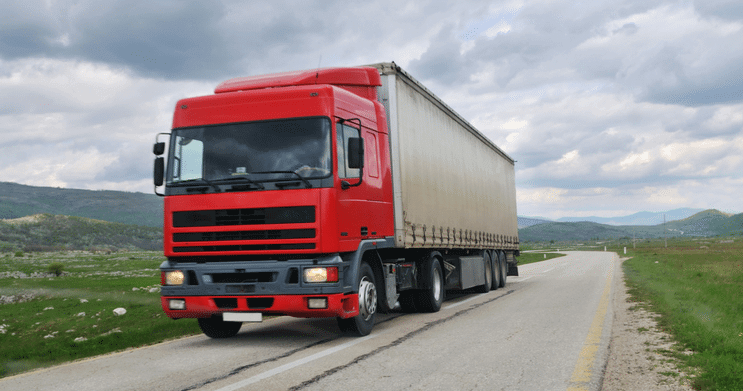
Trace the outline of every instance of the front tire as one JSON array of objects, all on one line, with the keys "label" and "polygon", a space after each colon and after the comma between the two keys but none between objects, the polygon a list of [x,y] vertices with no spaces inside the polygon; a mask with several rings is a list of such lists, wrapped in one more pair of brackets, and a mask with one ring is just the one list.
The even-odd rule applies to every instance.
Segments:
[{"label": "front tire", "polygon": [[359,314],[352,318],[337,318],[338,325],[341,331],[358,335],[363,336],[370,334],[374,325],[377,311],[377,286],[372,268],[367,262],[362,262],[360,269],[360,274],[358,291],[359,303]]},{"label": "front tire", "polygon": [[242,325],[242,322],[227,322],[223,320],[221,315],[220,315],[209,318],[197,318],[199,326],[204,334],[211,338],[219,339],[222,338],[229,338],[235,336],[239,331]]}]

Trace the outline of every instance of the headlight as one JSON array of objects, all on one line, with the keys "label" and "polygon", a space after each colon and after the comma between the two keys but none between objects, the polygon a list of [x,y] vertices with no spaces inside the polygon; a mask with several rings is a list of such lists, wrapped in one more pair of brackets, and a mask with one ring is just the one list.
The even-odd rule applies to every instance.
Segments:
[{"label": "headlight", "polygon": [[304,269],[304,281],[308,283],[314,283],[337,282],[338,280],[338,267],[316,267],[312,268]]},{"label": "headlight", "polygon": [[176,270],[174,271],[164,272],[164,285],[183,285],[185,279],[184,274],[181,270]]}]

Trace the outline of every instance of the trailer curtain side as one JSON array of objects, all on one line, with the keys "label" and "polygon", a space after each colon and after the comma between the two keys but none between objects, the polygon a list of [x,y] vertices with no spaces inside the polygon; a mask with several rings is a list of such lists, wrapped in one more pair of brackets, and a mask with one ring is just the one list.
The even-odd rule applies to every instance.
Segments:
[{"label": "trailer curtain side", "polygon": [[379,89],[379,98],[386,110],[388,124],[392,165],[395,221],[395,246],[402,248],[485,248],[518,249],[518,238],[514,170],[514,161],[481,133],[413,78],[393,63],[371,64],[380,71],[383,85]]}]

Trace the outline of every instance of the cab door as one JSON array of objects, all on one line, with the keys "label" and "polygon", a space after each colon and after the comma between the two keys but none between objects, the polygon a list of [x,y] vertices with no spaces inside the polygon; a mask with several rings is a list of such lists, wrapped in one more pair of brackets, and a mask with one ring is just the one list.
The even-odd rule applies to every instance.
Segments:
[{"label": "cab door", "polygon": [[[377,218],[379,212],[375,206],[381,198],[377,159],[378,153],[377,138],[374,131],[360,127],[353,121],[341,121],[336,123],[336,138],[337,174],[341,184],[338,190],[338,222],[341,251],[356,251],[359,240],[377,236],[381,228]],[[364,161],[363,168],[352,168],[349,164],[349,140],[360,137],[364,146]]]}]

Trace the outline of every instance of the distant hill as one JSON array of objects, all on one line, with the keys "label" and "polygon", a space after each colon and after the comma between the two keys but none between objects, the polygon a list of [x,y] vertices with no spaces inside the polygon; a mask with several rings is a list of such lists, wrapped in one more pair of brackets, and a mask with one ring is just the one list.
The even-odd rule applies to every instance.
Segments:
[{"label": "distant hill", "polygon": [[625,237],[647,238],[678,237],[703,237],[723,235],[743,235],[743,214],[731,215],[712,209],[697,213],[685,219],[667,222],[664,227],[663,223],[651,226],[643,225],[633,225],[619,226],[589,222],[552,222],[535,225],[519,229],[519,238],[521,242],[538,241],[585,241],[595,239],[615,239]]},{"label": "distant hill", "polygon": [[163,199],[153,194],[116,191],[99,191],[29,186],[14,183],[0,182],[0,219],[11,219],[43,213],[83,217],[112,222],[162,228],[163,214]]},{"label": "distant hill", "polygon": [[518,225],[518,229],[528,227],[534,225],[548,223],[553,221],[539,218],[523,217],[519,216],[517,217]]},{"label": "distant hill", "polygon": [[108,222],[79,217],[45,214],[39,214],[20,218],[0,221],[0,251],[14,251],[89,250],[93,249],[128,250],[162,250],[162,229],[158,228]]},{"label": "distant hill", "polygon": [[639,212],[628,216],[608,217],[598,217],[594,216],[582,217],[565,217],[557,219],[558,222],[592,222],[611,225],[653,225],[662,224],[664,220],[664,214],[666,222],[671,221],[684,219],[703,211],[703,209],[685,208],[681,208],[663,212]]}]

